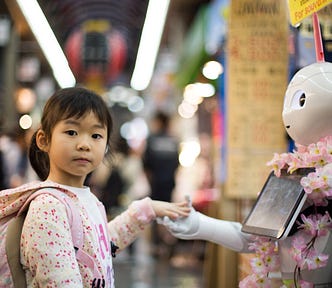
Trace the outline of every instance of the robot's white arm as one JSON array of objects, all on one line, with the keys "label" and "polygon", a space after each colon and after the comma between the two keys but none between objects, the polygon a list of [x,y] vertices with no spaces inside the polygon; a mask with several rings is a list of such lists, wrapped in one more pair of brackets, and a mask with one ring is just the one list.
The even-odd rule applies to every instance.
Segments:
[{"label": "robot's white arm", "polygon": [[175,237],[187,240],[196,239],[209,241],[218,244],[235,251],[243,253],[253,253],[248,248],[248,243],[251,242],[252,235],[241,232],[242,223],[216,219],[205,215],[196,211],[193,208],[189,216],[185,218],[181,218],[174,221],[167,217],[157,219],[158,223],[166,226],[166,227]]}]

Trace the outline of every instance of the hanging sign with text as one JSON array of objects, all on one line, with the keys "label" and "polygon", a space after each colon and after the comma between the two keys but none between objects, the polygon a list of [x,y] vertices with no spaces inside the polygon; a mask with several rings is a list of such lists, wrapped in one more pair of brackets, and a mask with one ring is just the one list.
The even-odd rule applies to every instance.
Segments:
[{"label": "hanging sign with text", "polygon": [[230,21],[227,49],[228,53],[227,64],[228,79],[226,97],[226,144],[225,155],[227,155],[223,169],[226,173],[225,195],[232,198],[255,198],[260,190],[270,172],[270,168],[266,166],[266,162],[272,159],[274,152],[278,153],[286,150],[286,132],[282,124],[282,113],[283,101],[288,79],[288,38],[287,7],[286,2],[278,0],[238,0],[231,2]]},{"label": "hanging sign with text", "polygon": [[318,11],[329,4],[332,3],[332,0],[288,0],[289,12],[290,17],[290,21],[293,26],[295,26],[301,22],[304,19],[308,17],[313,14],[313,13]]}]

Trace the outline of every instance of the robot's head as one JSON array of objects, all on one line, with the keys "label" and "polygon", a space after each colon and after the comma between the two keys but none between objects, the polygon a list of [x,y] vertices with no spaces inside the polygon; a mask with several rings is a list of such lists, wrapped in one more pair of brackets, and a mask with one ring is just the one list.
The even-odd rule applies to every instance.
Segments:
[{"label": "robot's head", "polygon": [[291,80],[286,91],[282,116],[284,125],[289,136],[297,143],[303,145],[308,145],[317,141],[326,136],[332,135],[332,63],[324,62],[318,62],[305,67],[298,71]]}]

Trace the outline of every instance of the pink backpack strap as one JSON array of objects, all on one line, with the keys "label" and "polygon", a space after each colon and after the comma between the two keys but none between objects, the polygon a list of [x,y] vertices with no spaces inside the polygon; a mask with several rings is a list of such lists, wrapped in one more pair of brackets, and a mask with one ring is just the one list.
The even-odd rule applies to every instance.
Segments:
[{"label": "pink backpack strap", "polygon": [[83,225],[81,217],[71,198],[67,195],[64,189],[57,187],[48,186],[39,188],[40,189],[47,188],[60,189],[58,190],[43,190],[45,191],[39,190],[32,194],[18,212],[18,216],[25,211],[26,211],[31,201],[40,195],[44,194],[48,194],[54,197],[60,201],[66,208],[67,213],[70,225],[71,232],[73,243],[74,248],[76,252],[76,259],[81,263],[85,265],[90,268],[93,272],[93,277],[99,279],[103,278],[95,262],[93,257],[86,253],[83,249]]}]

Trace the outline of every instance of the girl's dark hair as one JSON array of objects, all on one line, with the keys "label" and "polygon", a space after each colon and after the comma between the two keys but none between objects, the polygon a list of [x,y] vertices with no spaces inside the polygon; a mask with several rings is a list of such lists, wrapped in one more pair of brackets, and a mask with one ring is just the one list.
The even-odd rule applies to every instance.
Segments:
[{"label": "girl's dark hair", "polygon": [[[84,88],[76,88],[67,88],[59,90],[49,98],[43,110],[43,115],[42,115],[40,128],[44,131],[46,139],[50,144],[53,129],[58,122],[70,118],[79,118],[86,114],[86,113],[93,112],[98,119],[107,129],[107,145],[106,154],[111,155],[110,147],[111,137],[113,126],[113,122],[108,108],[105,102],[100,96],[93,92]],[[48,176],[50,168],[50,164],[48,154],[38,148],[36,141],[37,130],[32,137],[29,149],[29,158],[31,165],[41,180],[46,180]]]}]

